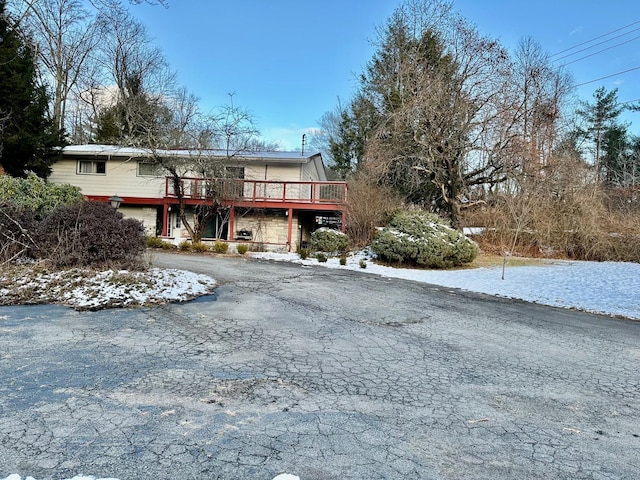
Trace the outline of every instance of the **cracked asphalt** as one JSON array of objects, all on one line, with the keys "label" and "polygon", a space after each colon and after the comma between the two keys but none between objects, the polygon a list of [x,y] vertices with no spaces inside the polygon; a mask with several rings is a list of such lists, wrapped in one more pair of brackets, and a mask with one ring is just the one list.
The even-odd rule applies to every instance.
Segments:
[{"label": "cracked asphalt", "polygon": [[209,273],[221,283],[214,298],[150,308],[78,312],[59,306],[0,307],[0,479],[14,473],[40,480],[69,478],[79,474],[127,479],[271,479],[284,471],[305,480],[382,479],[637,479],[640,473],[640,323],[535,305],[368,274],[238,258],[156,254],[155,265]]}]

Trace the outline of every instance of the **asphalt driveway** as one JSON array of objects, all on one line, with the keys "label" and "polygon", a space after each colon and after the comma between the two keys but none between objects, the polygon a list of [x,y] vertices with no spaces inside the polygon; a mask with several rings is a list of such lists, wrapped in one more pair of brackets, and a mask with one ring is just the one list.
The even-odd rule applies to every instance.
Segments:
[{"label": "asphalt driveway", "polygon": [[363,273],[233,258],[157,254],[155,264],[211,274],[222,283],[214,297],[181,304],[142,309],[77,312],[58,306],[0,307],[0,479],[14,473],[40,480],[69,478],[79,474],[126,479],[270,479],[285,471],[304,480],[339,479],[511,479],[515,478],[636,479],[640,467],[640,323],[498,299]]}]

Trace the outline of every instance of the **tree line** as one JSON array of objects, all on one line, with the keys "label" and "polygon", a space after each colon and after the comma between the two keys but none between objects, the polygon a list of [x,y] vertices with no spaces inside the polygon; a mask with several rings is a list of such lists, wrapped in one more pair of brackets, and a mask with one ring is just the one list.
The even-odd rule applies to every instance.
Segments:
[{"label": "tree line", "polygon": [[[0,0],[0,27],[3,40],[0,44],[0,92],[0,162],[7,173],[23,176],[30,170],[46,177],[55,152],[52,147],[67,144],[101,143],[154,149],[190,149],[223,148],[231,153],[245,149],[274,149],[278,146],[261,140],[253,119],[246,109],[234,105],[232,94],[229,103],[211,112],[202,112],[198,98],[179,83],[162,52],[154,43],[146,27],[132,15],[128,6],[146,1],[93,0],[87,3],[80,0]],[[167,5],[164,0],[146,0],[150,4]]]},{"label": "tree line", "polygon": [[353,97],[324,115],[321,122],[325,134],[319,141],[329,154],[336,176],[346,179],[365,173],[378,184],[392,187],[408,202],[444,215],[458,228],[462,225],[462,210],[488,198],[494,192],[522,190],[533,178],[540,178],[559,163],[576,160],[592,170],[592,181],[624,187],[637,185],[640,178],[640,138],[630,134],[629,126],[620,121],[621,111],[639,107],[619,104],[616,90],[597,89],[592,102],[582,101],[577,109],[571,101],[574,92],[572,78],[561,66],[554,65],[547,53],[531,38],[521,39],[514,52],[509,52],[496,40],[483,35],[454,9],[451,2],[439,0],[406,0],[377,32],[375,53],[358,78],[358,88]]}]

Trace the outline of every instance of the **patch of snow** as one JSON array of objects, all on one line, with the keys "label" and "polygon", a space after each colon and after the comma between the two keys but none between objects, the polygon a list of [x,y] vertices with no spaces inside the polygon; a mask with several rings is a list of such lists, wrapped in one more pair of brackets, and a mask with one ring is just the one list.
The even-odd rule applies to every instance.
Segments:
[{"label": "patch of snow", "polygon": [[283,474],[278,475],[272,480],[299,480],[301,479],[297,476],[285,473]]},{"label": "patch of snow", "polygon": [[8,288],[0,291],[4,297],[12,293],[20,297],[20,291],[28,292],[31,303],[61,303],[80,310],[155,304],[184,301],[210,293],[216,285],[216,280],[208,276],[181,270],[152,268],[143,272],[116,271],[110,270],[98,272],[78,269],[37,274],[14,280],[11,293]]},{"label": "patch of snow", "polygon": [[486,227],[464,227],[463,230],[463,234],[467,236],[470,235],[480,235],[484,233],[486,229],[484,228]]},{"label": "patch of snow", "polygon": [[394,278],[399,278],[497,296],[522,300],[556,307],[571,308],[594,313],[640,319],[640,264],[620,262],[597,262],[548,260],[534,266],[506,266],[504,281],[502,278],[502,266],[451,270],[430,270],[389,267],[367,261],[366,269],[360,268],[360,261],[374,258],[370,252],[362,251],[348,257],[346,266],[340,266],[338,258],[331,258],[324,264],[311,257],[302,261],[297,254],[259,253],[251,253],[254,258],[352,270]]},{"label": "patch of snow", "polygon": [[[87,476],[79,475],[81,476],[76,476],[70,479],[65,479],[68,480],[117,480],[119,479],[111,478],[96,478],[92,476]],[[0,479],[1,480],[22,480],[19,474],[12,474],[7,477],[3,479]],[[28,476],[23,480],[35,480],[32,476]]]}]

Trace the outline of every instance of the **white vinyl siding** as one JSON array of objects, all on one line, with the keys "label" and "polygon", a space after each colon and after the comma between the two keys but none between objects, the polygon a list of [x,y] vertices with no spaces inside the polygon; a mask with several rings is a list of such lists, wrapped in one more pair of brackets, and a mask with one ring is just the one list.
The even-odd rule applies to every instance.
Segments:
[{"label": "white vinyl siding", "polygon": [[52,167],[52,172],[48,180],[53,183],[66,184],[70,183],[80,188],[83,195],[100,195],[109,197],[117,193],[121,197],[163,198],[165,191],[165,176],[160,177],[146,176],[142,177],[137,175],[137,161],[126,161],[120,158],[112,158],[105,163],[108,163],[105,173],[101,175],[93,174],[78,174],[78,161],[71,159],[63,159],[55,163]]}]

